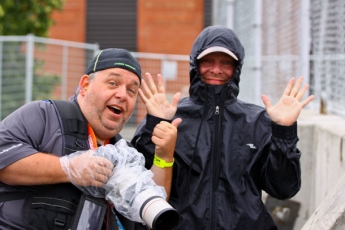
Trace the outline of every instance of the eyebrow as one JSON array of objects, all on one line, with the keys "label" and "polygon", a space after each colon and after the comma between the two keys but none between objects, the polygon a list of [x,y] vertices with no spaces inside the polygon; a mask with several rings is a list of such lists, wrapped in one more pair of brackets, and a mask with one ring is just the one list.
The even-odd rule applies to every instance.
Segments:
[{"label": "eyebrow", "polygon": [[[114,72],[110,72],[107,76],[107,77],[112,76],[119,77],[121,78],[126,77],[121,74]],[[137,81],[133,80],[132,81],[131,85],[135,85],[138,86],[139,89],[140,85]]]}]

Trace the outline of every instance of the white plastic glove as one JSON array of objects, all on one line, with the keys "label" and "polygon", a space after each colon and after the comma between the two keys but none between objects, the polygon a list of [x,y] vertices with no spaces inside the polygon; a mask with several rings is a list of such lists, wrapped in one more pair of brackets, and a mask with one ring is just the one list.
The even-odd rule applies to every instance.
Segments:
[{"label": "white plastic glove", "polygon": [[73,184],[85,193],[92,196],[97,197],[104,197],[104,191],[103,186],[108,180],[112,173],[114,167],[113,163],[104,157],[97,154],[98,153],[97,149],[94,150],[80,151],[64,156],[60,158],[60,163],[61,167],[72,184]]}]

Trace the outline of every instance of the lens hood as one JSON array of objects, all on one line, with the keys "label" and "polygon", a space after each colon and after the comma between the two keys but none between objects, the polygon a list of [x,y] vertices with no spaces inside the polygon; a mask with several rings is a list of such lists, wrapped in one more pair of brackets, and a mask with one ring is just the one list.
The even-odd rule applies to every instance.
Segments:
[{"label": "lens hood", "polygon": [[179,213],[164,199],[158,196],[153,196],[148,199],[143,203],[141,207],[140,212],[141,217],[144,221],[151,229],[156,230],[170,230],[174,228],[174,227],[178,225],[180,217]]}]

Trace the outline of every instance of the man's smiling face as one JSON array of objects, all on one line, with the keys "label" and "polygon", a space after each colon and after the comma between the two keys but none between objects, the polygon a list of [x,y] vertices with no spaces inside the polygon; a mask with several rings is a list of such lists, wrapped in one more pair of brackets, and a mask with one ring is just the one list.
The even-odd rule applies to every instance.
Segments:
[{"label": "man's smiling face", "polygon": [[81,90],[80,92],[81,104],[78,96],[78,101],[81,106],[84,116],[93,129],[97,138],[101,140],[109,139],[119,133],[132,114],[136,103],[140,81],[137,75],[130,71],[120,68],[111,68],[105,70],[99,71],[95,73],[92,79],[84,79],[88,83],[83,86],[83,83],[81,88],[87,88],[87,90]]},{"label": "man's smiling face", "polygon": [[223,85],[230,81],[234,72],[236,65],[236,61],[230,56],[229,55],[222,52],[214,52],[209,54],[208,54],[200,59],[198,62],[199,68],[199,72],[203,81],[207,84],[214,85]]}]

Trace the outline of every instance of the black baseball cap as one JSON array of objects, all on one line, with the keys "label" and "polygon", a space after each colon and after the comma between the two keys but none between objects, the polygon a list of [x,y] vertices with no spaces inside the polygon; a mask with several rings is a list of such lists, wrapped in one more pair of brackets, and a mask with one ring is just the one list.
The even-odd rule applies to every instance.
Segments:
[{"label": "black baseball cap", "polygon": [[136,74],[141,82],[141,68],[139,62],[132,56],[130,52],[124,49],[116,48],[109,48],[107,49],[101,50],[92,60],[86,70],[86,74],[90,74],[98,71],[107,69],[112,68],[120,68],[128,70]]}]

